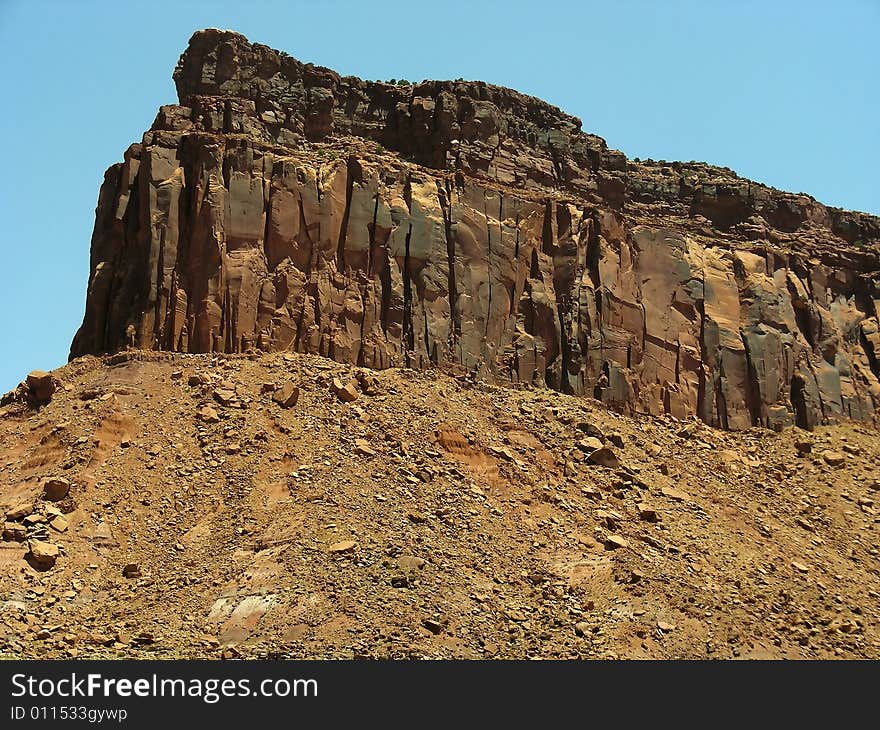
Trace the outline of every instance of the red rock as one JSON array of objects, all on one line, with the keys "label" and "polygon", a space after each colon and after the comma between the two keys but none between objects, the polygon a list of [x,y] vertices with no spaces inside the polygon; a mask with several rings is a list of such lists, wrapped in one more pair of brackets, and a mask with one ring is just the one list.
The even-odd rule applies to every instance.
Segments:
[{"label": "red rock", "polygon": [[27,531],[25,526],[17,523],[9,521],[3,524],[2,535],[3,540],[7,541],[22,542],[26,539]]},{"label": "red rock", "polygon": [[24,502],[14,506],[6,511],[5,516],[6,520],[13,521],[21,520],[34,512],[33,502]]},{"label": "red rock", "polygon": [[344,540],[330,545],[329,550],[332,553],[339,553],[348,552],[354,550],[357,544],[354,540]]},{"label": "red rock", "polygon": [[604,543],[606,550],[614,550],[628,547],[629,543],[623,537],[613,534],[607,537]]},{"label": "red rock", "polygon": [[620,468],[620,461],[616,454],[608,447],[602,447],[590,453],[587,457],[587,461],[593,464],[599,465],[614,469]]},{"label": "red rock", "polygon": [[371,456],[375,456],[376,454],[375,450],[370,447],[369,443],[364,439],[357,439],[355,442],[355,452],[360,455],[369,457]]},{"label": "red rock", "polygon": [[272,397],[274,401],[284,408],[294,407],[298,401],[300,389],[293,383],[288,381],[275,390]]},{"label": "red rock", "polygon": [[338,383],[340,387],[334,387],[333,389],[338,399],[343,402],[351,402],[357,399],[359,395],[354,382],[350,381],[344,384],[340,383],[338,380],[334,380],[334,386]]},{"label": "red rock", "polygon": [[26,383],[34,399],[39,403],[48,403],[55,391],[55,383],[50,373],[38,370],[34,370],[27,375],[26,379]]},{"label": "red rock", "polygon": [[68,494],[72,485],[67,479],[61,478],[49,478],[44,481],[43,486],[43,495],[46,500],[55,501],[59,501],[65,498]]},{"label": "red rock", "polygon": [[201,420],[206,423],[217,423],[221,420],[218,413],[212,406],[204,406],[196,412]]},{"label": "red rock", "polygon": [[54,544],[35,539],[28,540],[29,551],[28,555],[35,564],[44,570],[54,566],[60,554],[58,546]]},{"label": "red rock", "polygon": [[[614,409],[701,419],[723,429],[814,427],[842,413],[869,422],[880,415],[878,292],[880,218],[826,207],[806,195],[780,192],[708,164],[629,160],[556,107],[506,88],[468,81],[428,81],[400,87],[348,77],[292,59],[231,31],[203,30],[194,34],[174,73],[180,103],[161,107],[150,131],[106,175],[99,199],[85,317],[71,347],[71,356],[134,348],[197,352],[296,349],[367,368],[477,366],[487,376],[594,397]],[[851,327],[839,328],[831,300],[851,302]],[[165,267],[160,273],[139,263],[146,253]],[[367,157],[362,150],[380,140],[383,149]],[[460,173],[453,184],[437,183],[452,170]],[[323,156],[332,135],[336,161]],[[214,247],[227,252],[216,260],[203,254]],[[134,235],[148,250],[128,245]]]}]

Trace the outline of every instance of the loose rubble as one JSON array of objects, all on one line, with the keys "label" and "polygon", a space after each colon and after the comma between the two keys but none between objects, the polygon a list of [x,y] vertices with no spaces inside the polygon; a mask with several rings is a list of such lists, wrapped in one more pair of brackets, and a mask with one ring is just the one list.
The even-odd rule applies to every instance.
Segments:
[{"label": "loose rubble", "polygon": [[[50,374],[62,387],[40,409],[15,398],[0,408],[0,657],[597,658],[880,658],[880,551],[877,547],[880,433],[857,423],[730,433],[687,418],[620,415],[592,398],[564,395],[546,388],[504,387],[456,372],[391,369],[377,372],[301,354],[183,355],[134,350],[103,358],[85,356]],[[590,457],[605,449],[616,461],[595,464]],[[346,402],[337,394],[348,385],[358,397]]]}]

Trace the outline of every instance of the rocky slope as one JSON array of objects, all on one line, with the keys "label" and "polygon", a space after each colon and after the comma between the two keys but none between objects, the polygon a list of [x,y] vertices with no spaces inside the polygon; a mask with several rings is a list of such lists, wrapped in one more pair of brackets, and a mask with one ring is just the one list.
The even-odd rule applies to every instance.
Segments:
[{"label": "rocky slope", "polygon": [[498,386],[463,375],[392,368],[377,372],[298,353],[219,355],[131,351],[102,358],[86,356],[23,387],[33,400],[6,398],[0,409],[0,514],[4,519],[0,556],[0,657],[151,657],[774,658],[880,657],[880,584],[876,504],[880,487],[880,433],[852,422],[803,430],[723,432],[692,418],[617,415],[595,400],[541,388]]},{"label": "rocky slope", "polygon": [[450,366],[513,382],[542,383],[565,393],[591,395],[627,413],[690,415],[726,429],[795,424],[808,428],[842,418],[876,422],[880,405],[880,219],[826,207],[808,196],[783,193],[702,163],[634,162],[582,130],[580,121],[537,99],[481,82],[429,81],[403,86],[364,81],[296,60],[229,31],[196,32],[174,72],[180,104],[162,107],[151,129],[108,171],[99,196],[85,318],[72,346],[71,356],[115,351],[124,346],[197,353],[294,350],[369,368]]}]

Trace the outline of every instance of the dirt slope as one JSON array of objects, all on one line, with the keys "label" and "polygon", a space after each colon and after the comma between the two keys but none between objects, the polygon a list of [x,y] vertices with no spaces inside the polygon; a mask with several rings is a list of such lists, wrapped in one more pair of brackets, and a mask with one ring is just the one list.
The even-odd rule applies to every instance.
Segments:
[{"label": "dirt slope", "polygon": [[0,509],[7,514],[0,554],[0,657],[172,657],[765,658],[879,657],[880,598],[875,501],[880,486],[880,435],[857,423],[803,430],[719,432],[695,420],[620,417],[592,401],[547,390],[499,387],[435,371],[366,371],[307,355],[214,356],[134,352],[106,358],[83,357],[54,372],[59,389],[40,410],[15,400],[0,409]]}]

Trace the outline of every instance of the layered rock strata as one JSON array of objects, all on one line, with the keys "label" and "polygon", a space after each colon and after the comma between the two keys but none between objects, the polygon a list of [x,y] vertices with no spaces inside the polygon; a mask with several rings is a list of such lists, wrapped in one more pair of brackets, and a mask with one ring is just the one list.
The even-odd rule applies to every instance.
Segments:
[{"label": "layered rock strata", "polygon": [[796,424],[807,428],[842,417],[876,422],[880,413],[880,218],[824,206],[808,196],[783,193],[706,164],[633,161],[581,130],[581,121],[538,99],[477,81],[427,81],[407,86],[365,81],[298,61],[228,30],[196,32],[174,72],[180,104],[162,107],[149,131],[106,174],[98,200],[85,318],[72,344],[71,357],[135,347],[196,352],[297,350],[371,368],[453,366],[494,378],[593,396],[623,411],[698,417],[728,429]]}]

